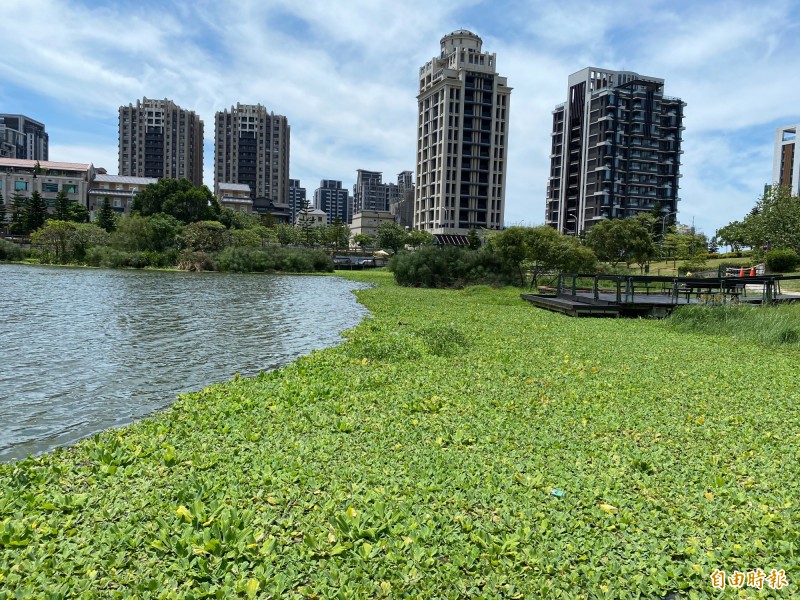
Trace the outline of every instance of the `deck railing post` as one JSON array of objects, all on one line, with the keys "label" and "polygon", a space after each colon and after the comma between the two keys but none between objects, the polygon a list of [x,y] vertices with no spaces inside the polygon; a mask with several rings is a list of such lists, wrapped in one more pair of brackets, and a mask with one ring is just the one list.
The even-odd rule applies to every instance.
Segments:
[{"label": "deck railing post", "polygon": [[572,294],[574,297],[577,293],[577,275],[573,275],[572,278],[572,286],[571,288]]},{"label": "deck railing post", "polygon": [[620,278],[616,278],[616,299],[617,303],[621,303],[621,282]]},{"label": "deck railing post", "polygon": [[563,273],[559,273],[557,278],[556,295],[560,295],[562,291],[563,287],[563,284],[565,275]]},{"label": "deck railing post", "polygon": [[599,300],[599,278],[596,274],[593,279],[593,295],[595,300]]}]

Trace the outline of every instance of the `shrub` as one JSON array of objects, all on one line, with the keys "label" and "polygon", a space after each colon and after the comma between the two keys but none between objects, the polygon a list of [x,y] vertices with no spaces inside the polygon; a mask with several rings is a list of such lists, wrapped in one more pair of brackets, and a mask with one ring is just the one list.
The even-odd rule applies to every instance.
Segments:
[{"label": "shrub", "polygon": [[158,267],[162,268],[175,266],[178,259],[178,251],[173,249],[162,253],[151,251],[128,252],[105,246],[98,246],[88,249],[84,261],[91,266],[109,268],[122,268],[126,267],[135,268]]},{"label": "shrub", "polygon": [[257,272],[282,271],[299,273],[320,272],[331,272],[333,268],[332,260],[324,251],[316,249],[275,247],[265,249],[243,246],[241,247],[228,247],[216,255],[215,260],[217,270],[235,272]]},{"label": "shrub", "polygon": [[87,250],[85,258],[86,264],[96,267],[111,268],[118,268],[126,265],[129,255],[129,253],[106,246],[97,246]]},{"label": "shrub", "polygon": [[395,280],[399,285],[417,287],[453,287],[458,288],[477,283],[500,285],[512,283],[518,280],[517,275],[495,254],[485,251],[478,251],[456,247],[443,247],[429,246],[412,253],[401,253],[392,257],[389,262],[389,268],[394,274]]},{"label": "shrub", "polygon": [[794,271],[800,263],[800,256],[794,250],[788,249],[778,249],[767,252],[765,258],[767,266],[772,273],[784,273]]},{"label": "shrub", "polygon": [[276,270],[276,266],[274,257],[274,253],[254,247],[240,246],[242,247],[229,247],[225,249],[217,255],[216,260],[218,270],[222,271],[237,272],[262,272]]},{"label": "shrub", "polygon": [[211,271],[215,270],[215,264],[211,256],[210,256],[204,252],[198,252],[185,250],[179,255],[177,265],[179,269],[190,271]]},{"label": "shrub", "polygon": [[9,241],[0,239],[0,260],[13,261],[25,259],[26,252],[21,246]]}]

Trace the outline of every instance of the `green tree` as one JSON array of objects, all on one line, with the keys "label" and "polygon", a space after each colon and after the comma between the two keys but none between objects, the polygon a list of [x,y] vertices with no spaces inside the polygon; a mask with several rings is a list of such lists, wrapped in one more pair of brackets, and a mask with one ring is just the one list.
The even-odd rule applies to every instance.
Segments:
[{"label": "green tree", "polygon": [[215,252],[221,249],[226,245],[225,234],[227,230],[223,224],[217,221],[199,221],[188,224],[184,227],[180,237],[183,247],[194,252],[204,252],[206,253]]},{"label": "green tree", "polygon": [[226,228],[239,230],[252,229],[261,225],[261,220],[258,215],[233,210],[227,207],[223,207],[220,212],[220,216],[217,220],[223,224]]},{"label": "green tree", "polygon": [[527,273],[531,275],[530,286],[536,285],[540,277],[546,273],[571,272],[585,272],[594,270],[596,259],[595,255],[572,236],[566,236],[545,225],[536,227],[511,227],[501,232],[493,234],[489,237],[485,250],[493,253],[500,257],[508,270],[517,273],[519,286],[525,286]]},{"label": "green tree", "polygon": [[7,214],[7,211],[3,195],[0,192],[0,232],[2,232],[5,226]]},{"label": "green tree", "polygon": [[42,227],[47,219],[47,210],[45,202],[38,191],[34,191],[26,202],[23,217],[23,228],[26,233],[34,231]]},{"label": "green tree", "polygon": [[9,228],[10,232],[18,234],[25,233],[24,228],[24,218],[26,199],[21,193],[16,191],[12,194],[11,201],[11,220]]},{"label": "green tree", "polygon": [[108,197],[105,197],[98,217],[98,226],[110,233],[116,228],[116,215],[110,204]]},{"label": "green tree", "polygon": [[299,243],[300,239],[300,233],[298,229],[286,223],[280,223],[274,226],[275,235],[280,245],[285,246]]},{"label": "green tree", "polygon": [[734,221],[717,230],[717,239],[720,244],[729,246],[732,252],[740,252],[745,245],[747,237],[745,230],[744,223],[740,221]]},{"label": "green tree", "polygon": [[376,241],[378,247],[384,250],[390,250],[395,253],[399,252],[408,242],[408,235],[404,228],[397,224],[392,222],[385,222],[378,227]]},{"label": "green tree", "polygon": [[304,200],[300,211],[297,213],[296,224],[300,231],[300,238],[303,244],[310,247],[315,242],[316,238],[315,226],[313,222],[313,218],[311,214],[311,206],[309,200]]},{"label": "green tree", "polygon": [[343,222],[341,218],[337,216],[334,220],[332,224],[324,228],[323,235],[324,242],[332,249],[345,248],[349,245],[350,232],[350,226]]},{"label": "green tree", "polygon": [[474,250],[478,250],[482,246],[482,242],[475,228],[471,228],[468,232],[467,237],[467,244],[470,249]]},{"label": "green tree", "polygon": [[83,260],[89,248],[107,244],[108,236],[105,231],[93,224],[50,219],[43,226],[31,234],[31,243],[38,246],[44,261],[65,264],[71,262],[78,262]]},{"label": "green tree", "polygon": [[374,239],[368,235],[360,233],[353,236],[353,243],[357,245],[362,251],[367,247],[373,244]]},{"label": "green tree", "polygon": [[109,234],[103,229],[93,223],[83,222],[75,222],[75,227],[72,242],[72,255],[73,261],[82,262],[90,248],[101,246],[106,246],[109,242]]},{"label": "green tree", "polygon": [[433,245],[435,238],[430,232],[423,230],[413,230],[408,233],[407,243],[416,249],[424,246]]},{"label": "green tree", "polygon": [[785,186],[769,186],[749,214],[745,217],[743,224],[745,244],[755,249],[760,249],[767,246],[773,249],[790,249],[800,252],[800,197],[791,194],[790,188]]},{"label": "green tree", "polygon": [[218,201],[207,186],[194,186],[186,179],[179,180],[164,178],[153,184],[148,185],[135,196],[132,208],[145,217],[159,213],[164,213],[174,217],[184,223],[189,223],[204,220],[214,220],[219,216],[221,209]]},{"label": "green tree", "polygon": [[60,221],[71,221],[72,217],[70,209],[71,201],[68,197],[67,193],[62,189],[57,193],[55,201],[54,219]]},{"label": "green tree", "polygon": [[161,252],[177,247],[177,238],[182,228],[181,223],[173,217],[161,213],[148,217],[144,217],[139,214],[134,213],[119,220],[111,239],[112,246],[121,250],[136,252],[146,251]]},{"label": "green tree", "polygon": [[268,229],[259,227],[260,228],[248,229],[238,229],[228,230],[227,235],[228,241],[228,245],[238,248],[244,247],[259,248],[263,247],[263,238],[259,233],[259,229]]},{"label": "green tree", "polygon": [[69,208],[70,219],[77,223],[89,223],[89,212],[87,208],[82,204],[78,202],[71,202]]},{"label": "green tree", "polygon": [[614,268],[622,261],[629,267],[634,261],[642,266],[654,258],[657,254],[657,249],[654,243],[652,233],[643,220],[635,218],[627,219],[613,219],[601,221],[590,228],[586,236],[586,244],[600,260],[610,263]]},{"label": "green tree", "polygon": [[39,248],[42,255],[42,259],[46,262],[53,262],[63,264],[71,261],[72,243],[72,237],[74,233],[75,223],[68,221],[55,219],[48,221],[46,225],[34,232],[31,236],[31,243]]}]

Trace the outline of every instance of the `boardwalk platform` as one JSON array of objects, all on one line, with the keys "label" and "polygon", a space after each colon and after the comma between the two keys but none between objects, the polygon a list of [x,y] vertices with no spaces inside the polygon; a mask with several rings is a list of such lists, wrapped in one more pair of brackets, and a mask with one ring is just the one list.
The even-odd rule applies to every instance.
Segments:
[{"label": "boardwalk platform", "polygon": [[800,278],[777,275],[744,277],[701,278],[681,277],[615,276],[588,274],[560,274],[555,292],[551,294],[521,294],[522,298],[540,308],[578,317],[584,316],[625,317],[654,317],[659,318],[667,316],[678,306],[690,304],[717,304],[730,303],[769,304],[800,301],[800,296],[781,293],[780,281]]}]

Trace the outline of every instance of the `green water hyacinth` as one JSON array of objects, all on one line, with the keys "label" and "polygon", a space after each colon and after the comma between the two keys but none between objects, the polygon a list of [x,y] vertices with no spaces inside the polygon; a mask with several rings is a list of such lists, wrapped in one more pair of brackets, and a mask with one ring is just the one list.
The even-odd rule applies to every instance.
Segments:
[{"label": "green water hyacinth", "polygon": [[519,299],[519,290],[478,287],[456,291],[396,287],[388,272],[348,274],[378,284],[357,294],[371,312],[341,346],[314,353],[281,370],[220,384],[180,397],[170,410],[124,428],[105,432],[64,450],[0,467],[0,598],[666,598],[718,597],[711,574],[784,569],[789,585],[782,590],[741,588],[742,595],[791,597],[800,583],[798,557],[800,425],[797,407],[800,376],[797,346],[766,346],[747,341],[679,331],[655,320],[576,319],[536,309]]}]

